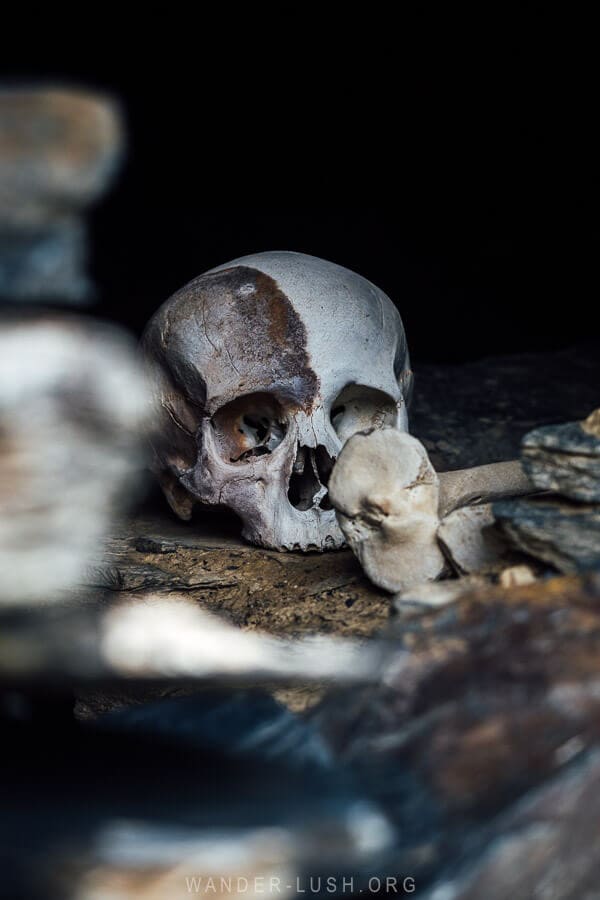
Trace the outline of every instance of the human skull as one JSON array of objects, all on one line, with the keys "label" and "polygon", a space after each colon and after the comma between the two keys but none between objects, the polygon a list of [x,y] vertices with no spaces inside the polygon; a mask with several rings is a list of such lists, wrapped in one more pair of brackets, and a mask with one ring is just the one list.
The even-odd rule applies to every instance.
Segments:
[{"label": "human skull", "polygon": [[326,491],[329,476],[342,445],[357,431],[387,426],[407,431],[407,405],[413,380],[401,317],[388,297],[366,279],[336,264],[295,252],[266,252],[240,258],[197,277],[166,301],[149,322],[142,341],[160,412],[153,439],[156,472],[171,507],[182,519],[190,519],[194,502],[226,506],[240,515],[245,539],[265,547],[290,550],[327,550],[342,546],[344,541]]}]

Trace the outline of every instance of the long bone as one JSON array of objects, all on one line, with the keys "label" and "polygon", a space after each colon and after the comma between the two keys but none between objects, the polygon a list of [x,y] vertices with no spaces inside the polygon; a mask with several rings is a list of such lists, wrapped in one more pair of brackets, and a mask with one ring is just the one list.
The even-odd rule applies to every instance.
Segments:
[{"label": "long bone", "polygon": [[344,447],[334,468],[329,485],[330,498],[345,538],[372,582],[389,591],[399,591],[440,576],[447,563],[436,537],[442,519],[455,509],[504,497],[525,494],[535,490],[517,460],[444,473],[436,473],[422,444],[412,436],[389,428],[354,435]]},{"label": "long bone", "polygon": [[440,487],[439,514],[442,518],[454,510],[465,506],[492,501],[508,497],[519,496],[531,493],[536,490],[531,481],[524,471],[519,460],[488,464],[471,468],[438,473]]}]

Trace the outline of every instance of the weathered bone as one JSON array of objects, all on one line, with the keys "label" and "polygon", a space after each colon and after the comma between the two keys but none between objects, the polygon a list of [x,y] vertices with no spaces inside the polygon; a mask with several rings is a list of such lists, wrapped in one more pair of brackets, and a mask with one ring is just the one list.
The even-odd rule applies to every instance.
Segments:
[{"label": "weathered bone", "polygon": [[536,490],[531,480],[525,473],[519,460],[509,461],[489,464],[467,469],[439,473],[440,489],[439,516],[442,518],[457,508],[504,498],[529,494]]},{"label": "weathered bone", "polygon": [[453,510],[483,501],[530,492],[534,489],[516,461],[494,464],[456,472],[436,473],[422,444],[414,436],[389,429],[354,435],[345,446],[333,471],[329,486],[330,496],[344,535],[371,580],[379,586],[393,592],[404,590],[421,582],[435,579],[443,573],[446,562],[438,541],[438,530],[443,517]]}]

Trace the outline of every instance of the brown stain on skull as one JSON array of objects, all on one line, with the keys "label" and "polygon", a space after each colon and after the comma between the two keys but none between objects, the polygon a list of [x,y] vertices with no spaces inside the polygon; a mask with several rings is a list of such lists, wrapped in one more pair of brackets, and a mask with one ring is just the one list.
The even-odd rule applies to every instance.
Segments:
[{"label": "brown stain on skull", "polygon": [[319,380],[310,364],[306,327],[292,303],[273,278],[254,268],[243,266],[232,267],[202,275],[187,284],[166,301],[149,323],[142,339],[142,345],[160,415],[152,441],[155,457],[152,467],[156,472],[166,474],[169,483],[183,471],[191,469],[199,457],[202,420],[220,414],[235,445],[224,447],[229,458],[237,460],[254,447],[237,421],[247,408],[238,409],[238,401],[249,396],[262,399],[262,407],[268,406],[273,420],[285,434],[285,416],[301,409],[309,414],[318,396]]},{"label": "brown stain on skull", "polygon": [[287,382],[291,382],[290,399],[295,400],[299,406],[308,410],[312,407],[319,385],[317,375],[310,366],[307,348],[307,332],[303,322],[287,296],[272,277],[251,267],[237,266],[214,274],[222,277],[235,300],[235,306],[240,320],[247,325],[249,335],[256,343],[252,351],[262,367],[271,373],[274,384],[285,389]]},{"label": "brown stain on skull", "polygon": [[287,345],[305,347],[306,331],[298,315],[289,302],[288,298],[280,289],[275,280],[262,272],[256,271],[255,280],[255,295],[267,304],[268,312],[268,318],[269,339],[279,346]]},{"label": "brown stain on skull", "polygon": [[169,366],[171,375],[183,390],[187,398],[197,403],[197,381],[202,380],[210,390],[210,371],[218,372],[220,396],[208,399],[204,415],[211,415],[220,406],[238,396],[258,391],[272,392],[288,406],[308,411],[312,408],[319,389],[319,379],[310,364],[306,327],[292,303],[274,279],[257,269],[246,266],[234,266],[200,276],[182,288],[166,303],[156,317],[161,346],[159,354]]}]

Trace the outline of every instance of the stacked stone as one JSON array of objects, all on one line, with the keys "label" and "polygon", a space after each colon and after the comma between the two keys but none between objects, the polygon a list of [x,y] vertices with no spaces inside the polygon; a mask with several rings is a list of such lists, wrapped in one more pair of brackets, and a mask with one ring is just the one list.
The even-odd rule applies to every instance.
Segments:
[{"label": "stacked stone", "polygon": [[[84,211],[105,192],[123,154],[124,138],[120,115],[113,101],[81,91],[45,87],[0,90],[0,330],[0,608],[46,603],[62,599],[65,590],[77,586],[90,556],[135,483],[143,462],[141,433],[148,405],[134,342],[119,330],[89,318],[48,312],[43,305],[80,305],[93,292],[86,271],[87,244]],[[42,305],[35,315],[22,311],[25,302]]]},{"label": "stacked stone", "polygon": [[117,108],[111,100],[84,92],[54,88],[0,89],[0,299],[11,302],[44,301],[77,304],[89,298],[92,288],[86,273],[87,243],[83,213],[106,189],[117,169],[124,148],[123,129]]},{"label": "stacked stone", "polygon": [[600,409],[596,409],[585,421],[538,428],[525,436],[522,443],[522,463],[533,483],[542,492],[550,492],[538,497],[495,503],[494,513],[504,532],[518,548],[565,573],[577,572],[600,567]]}]

